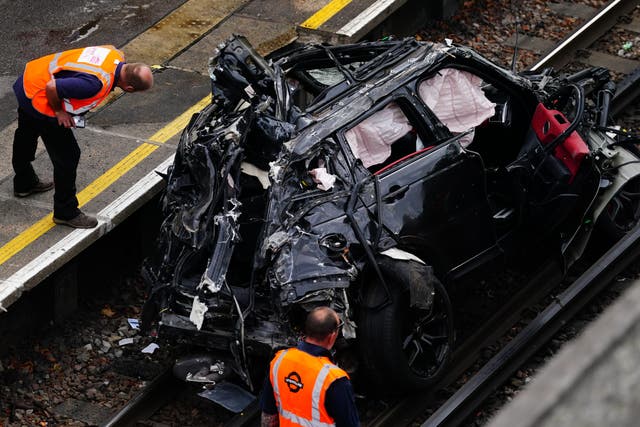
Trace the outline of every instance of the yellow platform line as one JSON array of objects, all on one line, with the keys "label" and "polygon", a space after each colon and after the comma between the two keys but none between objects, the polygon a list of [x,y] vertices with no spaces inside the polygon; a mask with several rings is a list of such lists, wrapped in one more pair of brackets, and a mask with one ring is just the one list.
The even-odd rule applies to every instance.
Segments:
[{"label": "yellow platform line", "polygon": [[[156,150],[158,146],[145,142],[77,194],[80,208],[107,188],[114,182]],[[51,212],[0,248],[0,266],[31,243],[54,227]],[[203,109],[211,101],[208,95],[153,135],[147,140],[159,144],[163,144],[183,129],[193,114]],[[353,0],[331,0],[329,3],[301,24],[302,28],[317,29],[351,2]],[[124,47],[134,51],[134,56],[142,56],[131,44]],[[235,2],[229,1],[229,5],[225,0],[224,4],[227,8]],[[188,1],[187,4],[195,4],[195,2]]]},{"label": "yellow platform line", "polygon": [[[80,208],[90,201],[156,150],[159,146],[145,142],[138,147],[77,194]],[[53,214],[49,213],[0,248],[0,266],[9,259],[55,226],[52,219]],[[159,144],[163,144],[174,136],[185,127],[193,114],[203,109],[210,101],[210,96],[206,96],[152,136],[148,140]]]},{"label": "yellow platform line", "polygon": [[301,24],[300,26],[305,28],[312,29],[317,29],[341,10],[353,0],[332,0],[325,6]]}]

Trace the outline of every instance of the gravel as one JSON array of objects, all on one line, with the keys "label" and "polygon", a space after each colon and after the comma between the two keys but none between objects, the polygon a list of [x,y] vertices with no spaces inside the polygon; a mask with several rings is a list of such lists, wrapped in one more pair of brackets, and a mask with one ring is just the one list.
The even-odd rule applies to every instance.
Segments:
[{"label": "gravel", "polygon": [[[5,349],[0,360],[0,426],[13,426],[90,425],[92,422],[79,423],[57,410],[73,399],[88,402],[107,409],[118,408],[124,404],[168,363],[168,354],[161,349],[152,355],[141,354],[141,348],[154,341],[153,337],[142,335],[129,324],[129,319],[139,318],[142,296],[142,281],[130,277],[119,284],[115,283],[109,295],[83,301],[80,310],[61,325],[49,325],[39,334]],[[121,345],[123,339],[132,339],[132,344]]]},{"label": "gravel", "polygon": [[[572,33],[584,20],[577,17],[559,15],[553,12],[552,3],[561,3],[536,0],[509,1],[493,0],[466,0],[457,14],[449,20],[431,22],[416,34],[419,39],[441,41],[448,38],[455,42],[472,47],[494,62],[509,69],[513,60],[513,47],[508,43],[515,31],[516,21],[521,34],[559,42]],[[629,59],[639,60],[640,56],[640,34],[616,27],[610,37],[595,44],[592,49]],[[640,105],[631,106],[618,119],[618,123],[625,129],[634,133],[640,133]],[[535,63],[542,54],[520,48],[518,52],[516,70],[524,70]],[[608,2],[601,0],[572,0],[570,2],[600,10]],[[640,6],[637,6],[631,15],[622,20],[622,24],[640,20]],[[620,81],[623,76],[612,72],[613,81]],[[575,67],[572,63],[568,68]]]}]

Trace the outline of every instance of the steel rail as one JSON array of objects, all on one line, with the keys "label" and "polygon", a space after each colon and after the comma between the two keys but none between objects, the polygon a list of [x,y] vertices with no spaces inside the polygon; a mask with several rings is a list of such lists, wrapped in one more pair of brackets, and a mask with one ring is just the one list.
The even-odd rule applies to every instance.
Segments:
[{"label": "steel rail", "polygon": [[104,427],[124,427],[135,426],[139,420],[147,419],[163,406],[183,388],[185,383],[177,379],[173,374],[171,368],[169,368],[154,379],[143,389],[128,403],[117,412],[113,417],[101,426]]},{"label": "steel rail", "polygon": [[421,427],[450,426],[458,425],[471,414],[473,410],[544,344],[582,308],[588,304],[595,296],[634,260],[640,255],[640,224],[638,224],[577,279],[535,318],[512,340],[450,398],[433,413]]},{"label": "steel rail", "polygon": [[630,13],[638,4],[638,0],[614,0],[584,25],[566,38],[560,44],[529,69],[535,71],[547,67],[552,67],[558,69],[572,60],[574,54],[580,50],[586,49],[613,27],[618,21],[619,17]]},{"label": "steel rail", "polygon": [[611,102],[610,115],[614,117],[618,116],[622,112],[633,102],[640,97],[640,67],[632,73],[626,76],[622,82],[618,83],[616,92]]}]

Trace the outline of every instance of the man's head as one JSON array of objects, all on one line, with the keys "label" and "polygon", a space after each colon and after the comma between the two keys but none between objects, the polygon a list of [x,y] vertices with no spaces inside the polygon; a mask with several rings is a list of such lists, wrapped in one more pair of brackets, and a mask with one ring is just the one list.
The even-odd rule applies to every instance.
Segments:
[{"label": "man's head", "polygon": [[334,310],[325,306],[314,308],[307,316],[305,326],[306,341],[330,349],[332,348],[339,334],[341,325],[340,318]]},{"label": "man's head", "polygon": [[124,63],[121,69],[119,77],[118,86],[127,92],[143,91],[149,89],[153,86],[153,75],[150,67],[142,63]]}]

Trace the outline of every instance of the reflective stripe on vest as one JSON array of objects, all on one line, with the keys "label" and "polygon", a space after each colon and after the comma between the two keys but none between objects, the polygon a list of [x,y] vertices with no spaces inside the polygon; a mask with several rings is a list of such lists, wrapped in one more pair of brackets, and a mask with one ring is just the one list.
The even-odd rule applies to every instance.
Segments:
[{"label": "reflective stripe on vest", "polygon": [[279,384],[277,380],[279,368],[281,363],[284,356],[289,350],[284,350],[277,359],[274,364],[272,371],[272,385],[274,393],[279,410],[281,410],[282,406],[281,397],[279,390]]},{"label": "reflective stripe on vest", "polygon": [[41,113],[50,116],[56,116],[48,102],[45,89],[47,82],[54,78],[54,74],[62,70],[80,72],[93,75],[99,79],[102,85],[101,90],[92,97],[85,99],[62,99],[63,109],[70,114],[82,114],[96,107],[108,94],[112,88],[115,76],[115,72],[119,63],[124,61],[124,55],[112,46],[99,46],[71,50],[50,55],[29,62],[25,68],[24,79],[24,85],[25,95],[31,100],[35,109]]},{"label": "reflective stripe on vest", "polygon": [[332,368],[340,369],[331,363],[324,363],[316,377],[311,394],[311,419],[303,417],[288,410],[283,407],[278,378],[282,361],[289,350],[282,350],[272,364],[271,376],[271,380],[275,398],[278,406],[279,416],[294,424],[305,427],[328,427],[335,426],[335,424],[321,421],[321,410],[320,405],[324,383]]},{"label": "reflective stripe on vest", "polygon": [[318,375],[312,392],[312,420],[320,422],[320,401],[322,388],[325,380],[330,370],[334,365],[330,364],[325,364]]}]

